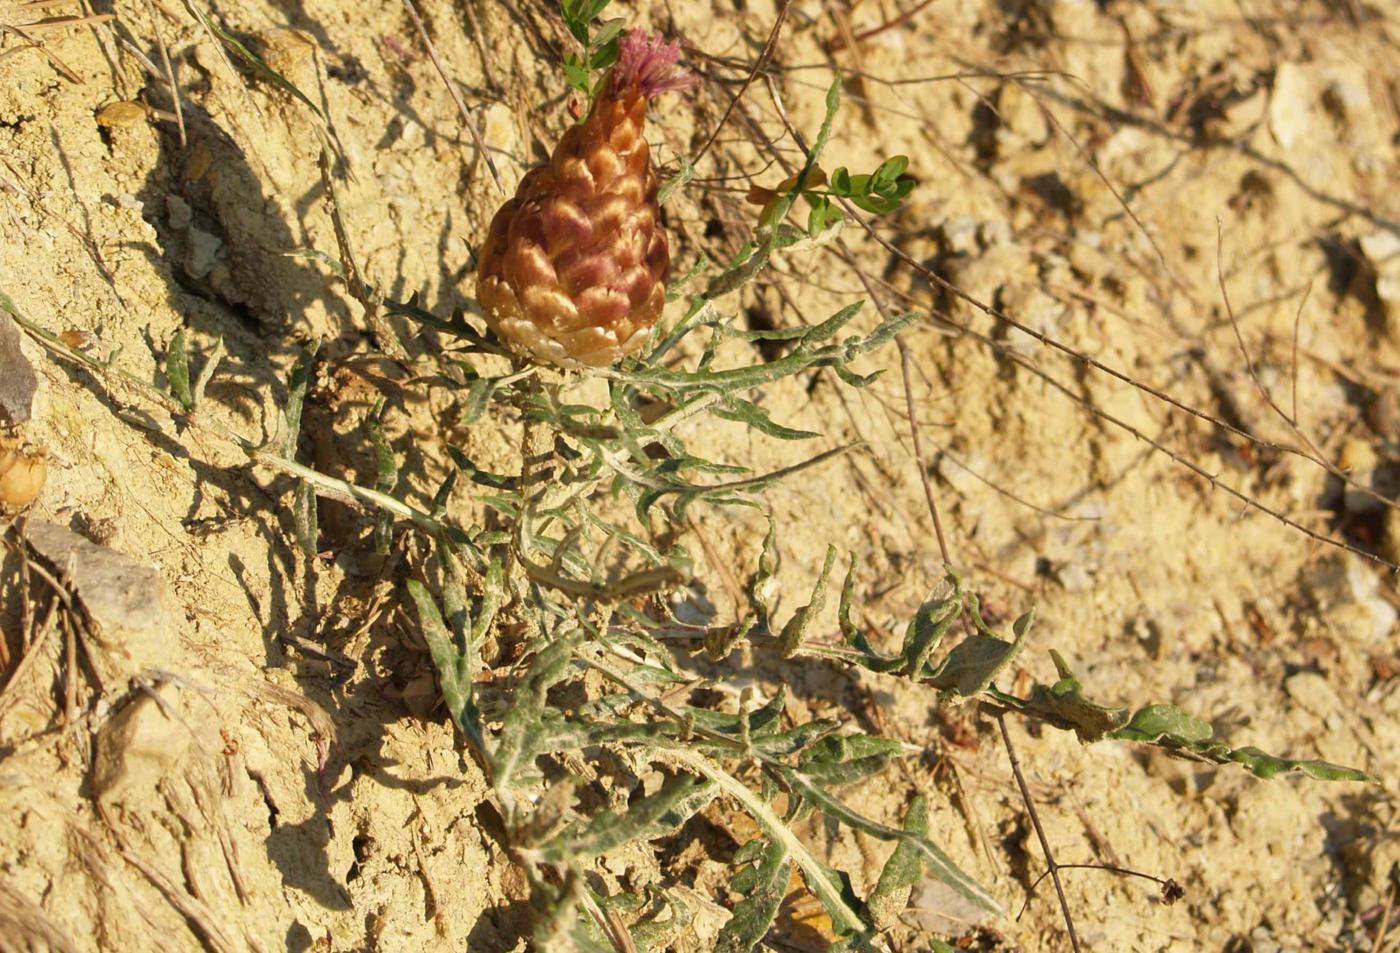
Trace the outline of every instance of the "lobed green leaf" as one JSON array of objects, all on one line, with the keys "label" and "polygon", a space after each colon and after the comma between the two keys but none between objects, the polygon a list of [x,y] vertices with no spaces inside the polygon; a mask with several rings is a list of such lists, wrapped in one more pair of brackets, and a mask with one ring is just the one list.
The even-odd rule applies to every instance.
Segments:
[{"label": "lobed green leaf", "polygon": [[1363,771],[1320,760],[1298,760],[1276,757],[1252,746],[1235,749],[1213,739],[1213,731],[1209,725],[1170,705],[1152,705],[1139,710],[1126,725],[1110,733],[1109,737],[1153,745],[1183,756],[1219,763],[1239,763],[1258,777],[1267,780],[1283,773],[1299,772],[1317,780],[1379,782],[1375,777]]},{"label": "lobed green leaf", "polygon": [[802,751],[798,760],[799,769],[815,784],[848,784],[862,779],[884,768],[892,758],[905,752],[906,746],[898,741],[864,734],[848,735],[830,734]]},{"label": "lobed green leaf", "polygon": [[792,869],[788,851],[782,843],[760,840],[749,842],[761,846],[752,866],[744,868],[748,876],[735,878],[735,889],[746,896],[734,906],[729,920],[723,926],[716,940],[715,953],[750,953],[769,931],[787,891]]},{"label": "lobed green leaf", "polygon": [[592,859],[634,840],[652,840],[672,834],[694,814],[708,805],[718,795],[718,786],[712,781],[700,779],[683,773],[668,779],[657,793],[632,802],[623,811],[602,811],[567,831],[554,841],[539,849],[539,857],[546,862]]}]

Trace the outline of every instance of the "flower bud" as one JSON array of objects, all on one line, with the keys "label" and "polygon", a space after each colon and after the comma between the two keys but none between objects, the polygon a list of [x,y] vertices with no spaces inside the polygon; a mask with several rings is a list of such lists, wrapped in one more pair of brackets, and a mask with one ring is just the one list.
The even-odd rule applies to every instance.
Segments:
[{"label": "flower bud", "polygon": [[477,274],[477,296],[487,323],[510,349],[536,362],[571,368],[608,366],[641,347],[663,310],[669,263],[668,246],[656,199],[658,182],[644,134],[648,98],[668,90],[687,88],[696,81],[677,66],[679,47],[635,30],[621,37],[618,61],[609,72],[584,121],[566,131],[548,163],[526,173],[515,196],[498,209],[480,253]]}]

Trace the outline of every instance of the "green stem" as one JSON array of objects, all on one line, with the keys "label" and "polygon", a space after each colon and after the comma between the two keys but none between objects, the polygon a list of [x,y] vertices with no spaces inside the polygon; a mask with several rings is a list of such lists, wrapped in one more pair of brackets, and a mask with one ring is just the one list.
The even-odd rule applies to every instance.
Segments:
[{"label": "green stem", "polygon": [[458,528],[451,526],[416,508],[388,494],[329,476],[316,470],[265,450],[249,450],[249,457],[256,464],[297,476],[311,485],[319,496],[336,500],[352,505],[370,506],[408,520],[434,534],[443,534],[455,544],[475,550],[476,546],[468,535]]}]

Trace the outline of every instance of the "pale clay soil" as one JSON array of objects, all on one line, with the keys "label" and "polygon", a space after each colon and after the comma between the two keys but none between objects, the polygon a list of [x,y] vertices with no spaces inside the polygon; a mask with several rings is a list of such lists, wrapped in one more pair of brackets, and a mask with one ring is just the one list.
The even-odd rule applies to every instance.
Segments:
[{"label": "pale clay soil", "polygon": [[[7,548],[3,567],[4,695],[0,697],[0,950],[520,950],[527,921],[524,882],[487,833],[486,785],[442,712],[428,660],[399,604],[424,544],[404,530],[387,569],[371,559],[364,517],[323,504],[322,558],[307,560],[292,541],[290,478],[256,467],[219,431],[275,439],[291,364],[304,341],[325,339],[299,458],[325,471],[369,483],[362,423],[376,394],[388,395],[388,434],[405,463],[396,493],[424,506],[449,465],[449,441],[492,471],[517,468],[518,427],[503,413],[461,428],[448,394],[378,357],[358,303],[312,251],[337,255],[317,166],[318,130],[305,107],[222,54],[182,5],[93,4],[113,22],[32,33],[72,76],[10,31],[0,41],[0,285],[22,314],[156,385],[171,338],[184,327],[197,367],[221,337],[228,351],[192,427],[172,417],[122,377],[78,368],[24,339],[41,384],[23,439],[49,449],[50,479],[28,519],[61,525],[156,570],[164,593],[103,633],[68,725],[63,638],[52,638],[20,677],[20,560]],[[1258,378],[1326,459],[1386,494],[1397,489],[1400,235],[1400,6],[1391,0],[1332,2],[864,0],[853,5],[794,2],[777,53],[782,104],[810,139],[834,65],[870,77],[849,83],[825,165],[863,169],[903,152],[921,186],[881,231],[974,296],[1180,400],[1270,441],[1300,440],[1260,396],[1223,305],[1221,273]],[[1054,680],[1049,648],[1063,653],[1097,701],[1179,704],[1235,744],[1355,765],[1381,778],[1377,786],[1251,775],[1012,721],[1012,734],[1059,861],[1123,865],[1181,883],[1185,899],[1165,906],[1150,883],[1085,869],[1064,874],[1084,947],[1098,951],[1369,949],[1399,875],[1400,700],[1395,577],[1375,563],[1321,544],[1232,498],[1085,406],[1110,414],[1301,525],[1398,560],[1400,521],[1311,462],[1251,444],[1050,350],[929,286],[850,225],[843,234],[874,278],[1027,356],[1068,389],[1060,392],[971,336],[925,322],[908,332],[920,425],[955,560],[1001,622],[1034,604],[1040,621],[1005,685]],[[473,251],[501,197],[399,2],[217,2],[211,13],[323,107],[355,177],[340,187],[344,216],[369,281],[444,316],[470,299]],[[896,824],[912,793],[931,796],[933,836],[1013,912],[977,923],[939,888],[916,890],[899,949],[927,949],[926,929],[988,951],[1068,948],[1048,881],[1014,919],[1043,861],[992,722],[890,680],[743,651],[710,673],[766,691],[788,682],[795,716],[836,716],[898,735],[926,750],[849,795],[869,815]],[[787,611],[803,602],[829,541],[859,559],[858,606],[879,632],[908,619],[942,573],[912,449],[894,348],[864,360],[893,371],[864,392],[806,376],[764,390],[762,404],[787,425],[823,431],[819,449],[862,438],[869,448],[766,491],[784,557],[780,586]],[[432,1],[423,16],[508,189],[571,122],[557,52],[566,37],[548,5]],[[696,153],[761,48],[776,13],[772,0],[613,4],[632,23],[680,37],[710,80],[653,108],[650,136],[659,163]],[[758,80],[667,214],[677,268],[733,253],[753,223],[744,188],[781,179],[756,139],[784,133],[772,93]],[[725,307],[751,323],[813,323],[866,294],[854,272],[821,247],[797,250]],[[704,951],[725,915],[727,868],[697,841],[659,857],[634,845],[598,865],[615,888],[682,882],[694,914],[671,948]],[[698,509],[688,545],[703,587],[722,615],[735,609],[719,568],[752,571],[765,525],[757,512]],[[767,472],[813,451],[726,425],[686,433],[707,456]],[[867,890],[890,846],[810,823],[806,840]],[[167,90],[117,38],[159,64],[158,28],[178,71],[187,141],[180,143]],[[77,3],[38,8],[0,0],[0,25],[82,14]],[[788,917],[771,937],[776,949],[822,949],[819,936]],[[741,827],[721,800],[705,813],[710,834]],[[464,490],[450,512],[465,525],[481,511]],[[917,6],[907,23],[843,44]],[[720,360],[753,361],[750,345],[733,342]],[[413,355],[432,345],[399,325]]]}]

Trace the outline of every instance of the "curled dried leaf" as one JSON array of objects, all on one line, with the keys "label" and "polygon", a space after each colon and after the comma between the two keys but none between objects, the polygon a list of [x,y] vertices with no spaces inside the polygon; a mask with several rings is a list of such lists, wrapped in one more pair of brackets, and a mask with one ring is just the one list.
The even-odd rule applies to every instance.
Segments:
[{"label": "curled dried leaf", "polygon": [[26,448],[21,441],[11,438],[0,438],[0,512],[7,514],[16,513],[31,504],[39,495],[46,481],[48,471],[47,451],[41,448]]},{"label": "curled dried leaf", "polygon": [[93,346],[94,338],[91,333],[80,329],[71,328],[63,331],[58,334],[60,342],[76,350],[85,350]]},{"label": "curled dried leaf", "polygon": [[[746,196],[746,203],[757,205],[767,205],[782,195],[791,191],[798,183],[800,172],[789,176],[774,187],[770,188],[758,185],[751,186]],[[805,188],[822,188],[829,182],[826,174],[820,166],[815,166],[808,174],[804,183]]]},{"label": "curled dried leaf", "polygon": [[746,202],[754,205],[765,206],[777,198],[779,193],[775,190],[761,186],[755,185],[751,187],[746,195]]},{"label": "curled dried leaf", "polygon": [[105,128],[118,128],[132,126],[146,121],[148,114],[146,107],[139,101],[118,101],[109,104],[98,110],[95,116],[97,124]]}]

